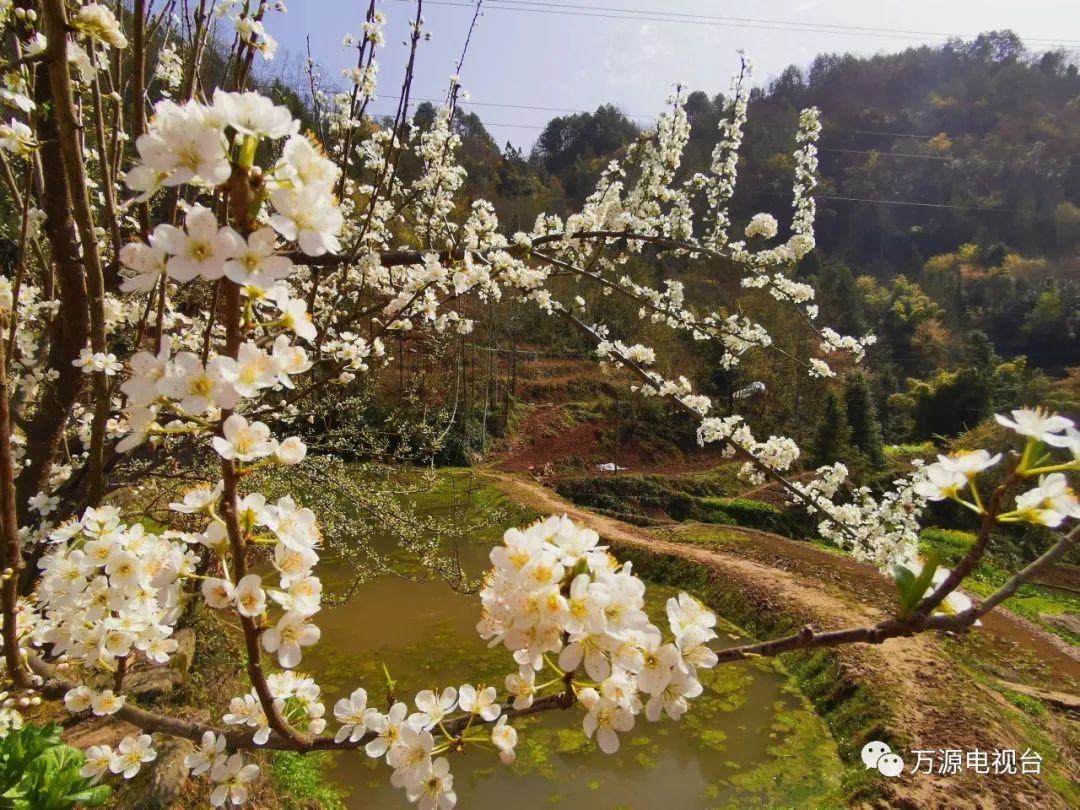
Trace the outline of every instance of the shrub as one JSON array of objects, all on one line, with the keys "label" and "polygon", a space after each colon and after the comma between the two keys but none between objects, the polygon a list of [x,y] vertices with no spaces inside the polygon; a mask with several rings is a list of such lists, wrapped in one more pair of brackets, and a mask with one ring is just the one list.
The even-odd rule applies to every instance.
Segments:
[{"label": "shrub", "polygon": [[736,497],[714,497],[715,493],[730,491],[730,467],[717,471],[689,476],[673,476],[633,474],[566,478],[556,484],[556,492],[574,503],[637,525],[654,525],[663,514],[679,521],[695,518],[709,523],[735,525],[765,530],[794,538],[802,538],[814,535],[813,521],[801,512],[783,510],[766,502]]},{"label": "shrub", "polygon": [[933,550],[937,552],[943,565],[951,566],[956,564],[967,552],[976,539],[975,535],[969,532],[938,527],[925,527],[920,534],[920,546],[924,552]]},{"label": "shrub", "polygon": [[676,492],[670,498],[667,511],[672,518],[679,521],[683,521],[689,519],[692,515],[695,509],[695,499],[690,495],[680,492]]},{"label": "shrub", "polygon": [[82,752],[62,742],[60,725],[52,724],[43,726],[30,724],[9,732],[0,742],[0,806],[22,810],[66,810],[75,806],[95,807],[104,804],[111,794],[110,787],[103,785],[93,785],[79,773],[84,761]]},{"label": "shrub", "polygon": [[675,476],[669,479],[668,485],[672,488],[696,497],[720,497],[729,496],[746,486],[737,478],[740,464],[724,464],[707,472],[694,473]]},{"label": "shrub", "polygon": [[806,537],[813,533],[807,517],[783,510],[771,504],[750,499],[733,497],[734,498],[701,498],[698,502],[698,513],[701,520],[705,522],[740,526],[768,531],[794,538]]},{"label": "shrub", "polygon": [[565,479],[556,485],[556,492],[579,505],[607,510],[613,512],[641,514],[660,511],[670,514],[672,498],[679,494],[667,487],[663,476],[632,475],[623,475],[578,477]]},{"label": "shrub", "polygon": [[894,444],[884,447],[884,453],[887,457],[902,458],[923,458],[928,456],[935,452],[936,448],[933,442],[927,441],[919,443]]}]

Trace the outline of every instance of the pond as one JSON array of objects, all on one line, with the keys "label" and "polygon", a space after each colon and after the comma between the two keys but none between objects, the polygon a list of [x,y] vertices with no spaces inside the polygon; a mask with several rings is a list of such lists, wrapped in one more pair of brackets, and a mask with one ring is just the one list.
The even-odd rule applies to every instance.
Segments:
[{"label": "pond", "polygon": [[[726,665],[702,676],[705,692],[679,722],[648,723],[642,715],[615,755],[605,755],[581,732],[582,711],[577,707],[513,721],[519,732],[516,763],[507,767],[491,752],[474,749],[449,757],[460,808],[612,808],[813,807],[835,804],[842,768],[830,734],[789,677],[770,660],[758,660]],[[457,593],[441,582],[418,584],[387,574],[364,584],[345,605],[324,608],[318,618],[323,640],[304,658],[320,678],[328,714],[336,701],[360,685],[368,690],[370,704],[381,705],[385,687],[384,664],[396,682],[399,700],[423,690],[483,682],[501,688],[505,675],[517,668],[505,648],[488,649],[474,629],[479,616],[479,597]],[[360,752],[337,753],[329,776],[347,790],[346,807],[357,809],[407,807],[404,792],[389,785],[390,768]],[[477,575],[488,567],[488,552],[500,533],[487,530],[457,545],[464,569]],[[321,572],[329,592],[345,587],[349,572],[327,555]],[[677,591],[649,583],[649,612],[659,627],[665,600]],[[721,624],[717,647],[744,642],[735,628]]]}]

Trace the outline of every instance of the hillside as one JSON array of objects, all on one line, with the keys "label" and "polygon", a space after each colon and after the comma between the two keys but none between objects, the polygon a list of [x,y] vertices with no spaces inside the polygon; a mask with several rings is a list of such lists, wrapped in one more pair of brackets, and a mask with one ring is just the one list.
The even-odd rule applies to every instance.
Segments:
[{"label": "hillside", "polygon": [[[788,220],[794,125],[800,108],[814,105],[822,111],[816,247],[793,272],[816,289],[821,321],[846,333],[877,335],[864,372],[844,365],[835,380],[799,381],[788,361],[774,353],[750,352],[736,370],[719,369],[715,352],[680,338],[663,338],[696,389],[745,415],[756,431],[793,436],[806,447],[833,438],[811,463],[840,460],[862,473],[880,462],[881,445],[947,440],[977,427],[994,412],[1041,400],[1070,415],[1080,415],[1080,160],[1080,73],[1064,52],[1032,52],[1009,30],[934,47],[925,46],[869,57],[823,53],[807,66],[793,66],[750,94],[739,188],[731,206],[736,233],[758,211]],[[584,199],[609,159],[626,154],[641,132],[616,106],[552,118],[528,154],[508,145],[500,150],[466,100],[456,118],[468,196],[491,199],[506,235],[531,227],[539,211],[569,212]],[[565,361],[586,357],[585,343],[550,329],[550,319],[530,308],[506,303],[487,307],[471,346],[460,351],[467,414],[453,428],[458,463],[502,437],[512,400],[537,406],[591,399],[598,391],[631,402],[629,386],[566,372]],[[696,307],[763,318],[775,313],[775,302],[738,288],[723,262],[707,263],[686,274],[684,262],[645,249],[626,266],[640,283],[676,278]],[[707,169],[729,98],[690,91],[685,102],[691,132],[678,176]],[[588,301],[598,315],[629,338],[656,341],[659,333],[638,319],[634,307],[613,297]],[[560,424],[575,432],[557,431],[568,444],[599,442],[576,426],[581,420],[564,411],[558,419],[539,413],[533,435]],[[793,327],[773,334],[779,349],[800,354],[807,336]],[[859,425],[837,425],[829,397],[845,401]],[[769,393],[750,404],[732,396],[753,383]],[[644,456],[625,455],[626,467],[657,463],[664,452],[646,452]],[[602,452],[578,454],[592,463],[613,462],[611,440]],[[433,121],[434,109],[421,103],[413,121],[422,129]],[[615,417],[609,403],[597,424],[610,434]],[[558,449],[523,464],[558,463]]]}]

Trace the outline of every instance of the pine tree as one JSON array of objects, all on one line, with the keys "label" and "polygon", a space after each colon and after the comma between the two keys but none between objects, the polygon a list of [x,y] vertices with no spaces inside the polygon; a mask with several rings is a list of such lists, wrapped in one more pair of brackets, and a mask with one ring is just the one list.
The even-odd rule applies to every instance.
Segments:
[{"label": "pine tree", "polygon": [[872,467],[880,467],[885,461],[881,428],[873,398],[865,375],[857,375],[850,380],[845,392],[845,405],[847,422],[850,430],[850,441],[853,448],[861,452]]},{"label": "pine tree", "polygon": [[831,389],[826,396],[823,412],[812,447],[811,460],[815,466],[850,460],[852,455],[850,442],[851,434],[844,409],[839,398]]},{"label": "pine tree", "polygon": [[860,335],[867,330],[862,308],[862,298],[856,281],[849,267],[844,263],[837,261],[830,261],[825,263],[817,277],[816,287],[823,314],[834,327],[846,334]]}]

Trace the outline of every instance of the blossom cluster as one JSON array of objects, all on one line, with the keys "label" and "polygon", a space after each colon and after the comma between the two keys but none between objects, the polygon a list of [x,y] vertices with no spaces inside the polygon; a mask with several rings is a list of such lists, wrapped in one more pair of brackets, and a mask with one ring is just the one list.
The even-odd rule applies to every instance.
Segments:
[{"label": "blossom cluster", "polygon": [[[214,13],[218,18],[227,19],[234,25],[238,40],[261,54],[264,59],[268,61],[273,59],[277,49],[278,42],[267,33],[262,18],[269,4],[264,2],[253,7],[241,0],[220,0],[214,7]],[[277,0],[275,6],[277,11],[283,13],[287,10],[282,0]]]},{"label": "blossom cluster", "polygon": [[662,632],[650,622],[644,608],[645,584],[633,574],[629,563],[620,565],[599,542],[596,532],[575,525],[569,518],[553,516],[521,530],[511,528],[491,554],[492,566],[481,591],[483,614],[477,629],[481,637],[510,649],[520,669],[505,682],[519,709],[530,706],[539,688],[534,678],[555,655],[557,675],[587,683],[577,697],[586,710],[583,729],[607,754],[619,749],[618,733],[629,731],[642,710],[650,721],[658,721],[663,713],[676,720],[688,710],[688,701],[703,691],[696,672],[716,665],[716,655],[707,645],[715,636],[715,616],[686,593],[668,601],[667,610],[672,640],[665,642]]},{"label": "blossom cluster", "polygon": [[890,572],[894,566],[916,561],[918,552],[919,518],[926,501],[916,490],[916,483],[922,474],[920,470],[894,480],[890,489],[880,496],[867,487],[857,487],[844,501],[834,497],[845,482],[849,471],[841,464],[819,469],[815,477],[807,481],[791,482],[793,486],[822,519],[817,526],[822,537],[851,552],[856,559],[871,563],[883,571]]},{"label": "blossom cluster", "polygon": [[[324,704],[320,702],[321,689],[311,677],[287,670],[267,676],[267,685],[273,698],[275,709],[296,727],[306,730],[313,734],[321,734],[326,725]],[[222,716],[225,725],[254,728],[253,742],[257,745],[265,744],[271,733],[267,717],[256,690],[252,688],[249,692],[230,701],[229,710]]]},{"label": "blossom cluster", "polygon": [[[260,767],[252,763],[244,764],[242,756],[236,752],[230,756],[225,753],[226,738],[209,731],[204,734],[199,746],[183,760],[182,767],[195,777],[208,772],[214,787],[210,795],[210,804],[216,808],[231,803],[234,807],[248,802],[248,785],[258,779]],[[129,780],[140,772],[142,765],[156,760],[158,753],[153,747],[151,735],[143,734],[137,737],[129,736],[121,740],[115,749],[108,745],[93,745],[86,749],[80,775],[96,783],[109,772]]]},{"label": "blossom cluster", "polygon": [[[200,431],[225,410],[235,409],[242,397],[255,397],[267,389],[294,388],[292,376],[303,373],[312,366],[304,348],[291,343],[287,335],[279,334],[269,352],[251,340],[242,344],[236,357],[216,356],[205,362],[194,352],[182,352],[172,355],[167,341],[156,354],[144,351],[136,353],[129,361],[131,374],[120,387],[128,399],[125,416],[128,433],[117,445],[121,452],[131,451],[152,435]],[[250,423],[242,416],[233,413],[224,423],[224,437],[215,438],[214,447],[223,458],[251,461],[273,455],[283,464],[299,463],[306,453],[303,443],[294,436],[279,443],[270,437],[268,428],[261,422]],[[164,427],[158,419],[169,411],[176,418]]]},{"label": "blossom cluster", "polygon": [[696,173],[691,182],[693,188],[704,192],[707,203],[709,228],[704,235],[704,244],[714,250],[721,250],[728,244],[730,221],[728,205],[736,189],[738,159],[743,140],[748,108],[749,92],[745,86],[752,71],[752,65],[744,53],[740,52],[743,67],[734,79],[719,126],[718,139],[711,156],[710,173]]},{"label": "blossom cluster", "polygon": [[697,432],[699,444],[720,443],[724,444],[724,455],[731,456],[741,453],[754,459],[745,463],[739,472],[740,477],[755,485],[764,483],[766,471],[782,472],[790,469],[801,455],[801,450],[793,440],[787,437],[773,435],[764,441],[757,440],[743,418],[737,414],[725,417],[711,417],[702,419]]},{"label": "blossom cluster", "polygon": [[61,525],[49,536],[54,548],[37,563],[42,573],[38,602],[40,614],[33,635],[35,644],[50,644],[54,654],[62,655],[88,669],[114,670],[119,660],[138,654],[155,663],[166,662],[177,648],[172,629],[182,609],[182,578],[194,573],[199,557],[173,532],[152,534],[139,523],[124,524],[116,507],[87,508],[81,518]]},{"label": "blossom cluster", "polygon": [[[284,611],[274,624],[262,633],[262,645],[267,652],[276,653],[279,665],[290,670],[300,663],[303,648],[315,644],[320,638],[320,629],[309,621],[321,608],[322,582],[312,572],[319,559],[318,549],[321,539],[314,513],[306,507],[299,507],[291,497],[285,496],[271,505],[261,493],[252,493],[238,500],[237,509],[239,522],[245,533],[265,528],[272,547],[272,562],[278,577],[278,588],[265,585],[263,576],[253,573],[245,575],[235,583],[226,578],[209,577],[202,582],[201,591],[209,607],[219,610],[233,609],[241,616],[251,619],[262,617],[268,607],[268,599],[280,605]],[[204,512],[212,516],[204,532],[194,536],[195,541],[223,554],[229,546],[228,530],[223,520],[212,511],[220,492],[220,486],[214,489],[205,488],[188,493],[183,503],[171,504],[178,511]]]},{"label": "blossom cluster", "polygon": [[[149,129],[135,143],[141,160],[127,175],[128,186],[147,198],[163,187],[190,184],[213,187],[225,182],[233,172],[232,152],[235,143],[242,142],[242,163],[247,161],[257,141],[286,139],[280,160],[265,177],[269,197],[276,211],[268,222],[286,240],[295,241],[303,252],[314,257],[339,248],[338,236],[343,218],[332,193],[339,171],[307,138],[297,133],[298,124],[287,109],[254,92],[228,93],[218,90],[210,105],[191,100],[181,105],[168,99],[158,103]],[[158,238],[161,249],[184,258],[173,266],[185,281],[199,274],[212,279],[222,276],[225,261],[243,252],[233,231],[218,228],[205,214],[189,222],[186,235],[170,225],[159,225]],[[273,239],[263,233],[234,269],[258,267],[272,258]]]},{"label": "blossom cluster", "polygon": [[[1026,440],[1025,450],[1015,470],[1015,474],[1024,478],[1039,477],[1036,486],[1015,496],[1015,510],[995,516],[1001,522],[1027,522],[1057,528],[1067,519],[1080,519],[1080,501],[1069,483],[1066,473],[1071,470],[1080,470],[1080,433],[1069,418],[1035,409],[1016,409],[1008,416],[996,415],[997,422]],[[1003,454],[992,455],[984,449],[939,455],[936,462],[926,466],[924,478],[916,484],[916,491],[929,500],[953,500],[980,514],[984,511],[983,501],[978,490],[977,476],[1000,463]],[[1072,456],[1071,462],[1051,463],[1046,449],[1063,450]],[[972,501],[963,499],[969,493]]]},{"label": "blossom cluster", "polygon": [[[427,810],[451,808],[457,803],[447,757],[438,757],[452,746],[479,743],[493,745],[504,763],[514,762],[517,733],[504,716],[494,688],[463,684],[459,688],[447,687],[440,692],[422,690],[413,698],[417,711],[410,713],[407,703],[395,702],[385,714],[367,705],[367,692],[361,687],[336,703],[333,714],[340,724],[335,738],[336,742],[364,743],[365,754],[374,759],[383,759],[393,769],[392,784],[405,790],[408,800]],[[447,734],[447,724],[454,718],[468,721],[467,730],[455,738]],[[478,720],[479,729],[470,735],[469,729]],[[487,723],[495,723],[490,733],[482,729]]]},{"label": "blossom cluster", "polygon": [[[394,702],[384,713],[368,704],[368,692],[360,687],[334,705],[335,743],[361,746],[368,757],[384,760],[394,770],[390,781],[423,809],[453,807],[457,800],[446,752],[474,745],[494,747],[503,763],[514,762],[518,735],[506,712],[526,711],[552,686],[565,691],[584,709],[583,731],[609,754],[619,749],[618,733],[629,731],[642,712],[651,721],[680,718],[688,709],[690,700],[703,692],[697,673],[716,665],[717,655],[708,645],[716,636],[716,616],[686,593],[670,599],[665,607],[672,639],[666,642],[644,611],[645,584],[632,573],[630,564],[620,565],[599,542],[598,534],[555,515],[523,529],[510,529],[490,556],[493,564],[481,591],[483,610],[477,629],[481,637],[510,649],[519,668],[504,679],[508,699],[501,701],[496,686],[467,684],[417,692],[413,712],[405,702]],[[303,687],[282,692],[281,681],[270,681],[277,706],[289,714],[289,699],[307,688],[308,699],[302,704],[309,729],[320,733],[325,725],[314,684],[284,672]],[[265,742],[271,733],[254,694],[234,699],[225,723],[257,728],[256,742]],[[206,739],[200,765],[220,755],[215,740]],[[535,676],[547,666],[555,669],[555,679],[539,684]]]}]

